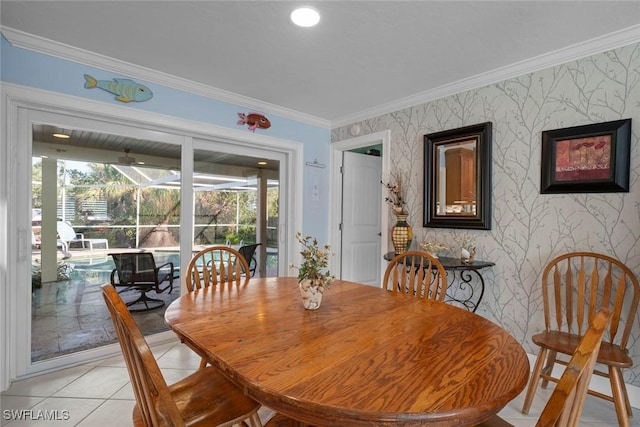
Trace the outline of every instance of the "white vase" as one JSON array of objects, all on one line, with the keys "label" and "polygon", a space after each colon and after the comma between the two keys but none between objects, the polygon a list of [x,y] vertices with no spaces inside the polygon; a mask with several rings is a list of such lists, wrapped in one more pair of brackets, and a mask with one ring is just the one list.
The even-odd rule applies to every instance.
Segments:
[{"label": "white vase", "polygon": [[467,264],[465,263],[470,263],[474,260],[476,252],[476,248],[474,247],[469,250],[465,248],[461,248],[461,262]]},{"label": "white vase", "polygon": [[304,308],[310,310],[315,310],[320,307],[324,290],[324,286],[319,286],[315,284],[313,280],[307,279],[303,279],[299,284],[300,293],[301,295]]}]

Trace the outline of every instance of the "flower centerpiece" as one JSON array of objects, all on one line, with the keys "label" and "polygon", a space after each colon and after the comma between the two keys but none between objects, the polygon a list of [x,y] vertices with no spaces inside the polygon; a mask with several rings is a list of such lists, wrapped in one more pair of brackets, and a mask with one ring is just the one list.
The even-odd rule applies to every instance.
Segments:
[{"label": "flower centerpiece", "polygon": [[333,255],[330,245],[326,244],[321,247],[316,238],[307,235],[303,237],[301,233],[297,231],[296,238],[303,248],[300,254],[302,255],[303,261],[299,267],[294,265],[290,267],[299,269],[297,276],[301,294],[303,299],[303,304],[306,309],[316,309],[320,307],[323,293],[327,290],[335,278],[328,270],[329,257]]},{"label": "flower centerpiece", "polygon": [[424,241],[420,243],[420,247],[426,252],[437,258],[440,251],[448,250],[448,248],[444,243],[435,241]]}]

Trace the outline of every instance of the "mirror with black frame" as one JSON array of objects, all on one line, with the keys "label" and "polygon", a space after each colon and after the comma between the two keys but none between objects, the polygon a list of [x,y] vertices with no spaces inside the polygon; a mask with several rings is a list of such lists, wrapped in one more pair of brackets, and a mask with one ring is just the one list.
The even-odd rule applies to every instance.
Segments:
[{"label": "mirror with black frame", "polygon": [[482,229],[489,230],[491,226],[491,164],[492,122],[488,122],[461,128],[424,135],[424,227],[470,229]]}]

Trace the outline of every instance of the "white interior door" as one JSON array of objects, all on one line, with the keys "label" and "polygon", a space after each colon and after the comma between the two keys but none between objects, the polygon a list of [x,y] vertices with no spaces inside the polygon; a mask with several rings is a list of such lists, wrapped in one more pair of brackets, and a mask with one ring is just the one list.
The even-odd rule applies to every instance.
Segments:
[{"label": "white interior door", "polygon": [[343,156],[343,195],[342,210],[341,279],[348,280],[380,287],[381,239],[381,214],[380,209],[381,191],[382,161],[380,157],[344,151]]}]

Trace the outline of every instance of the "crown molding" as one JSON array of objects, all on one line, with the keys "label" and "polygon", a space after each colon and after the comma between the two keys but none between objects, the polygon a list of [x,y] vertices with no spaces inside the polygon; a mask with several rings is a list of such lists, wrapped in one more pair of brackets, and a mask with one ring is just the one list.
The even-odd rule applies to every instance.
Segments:
[{"label": "crown molding", "polygon": [[0,31],[12,46],[48,55],[143,80],[217,100],[278,116],[310,125],[330,130],[330,121],[300,112],[220,89],[198,83],[159,71],[139,66],[65,44],[27,33],[4,26],[0,26]]},{"label": "crown molding", "polygon": [[600,37],[584,41],[574,45],[496,69],[400,99],[369,109],[331,121],[332,129],[375,117],[449,96],[541,70],[631,44],[640,42],[640,25],[636,25]]},{"label": "crown molding", "polygon": [[640,42],[640,24],[561,49],[438,87],[333,120],[327,120],[220,89],[201,84],[155,70],[139,66],[20,31],[1,25],[0,30],[7,40],[14,46],[106,70],[207,97],[220,101],[260,111],[326,129],[332,129],[445,97],[530,73],[638,42]]}]

